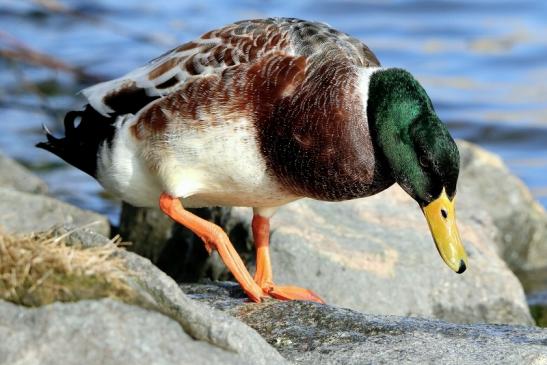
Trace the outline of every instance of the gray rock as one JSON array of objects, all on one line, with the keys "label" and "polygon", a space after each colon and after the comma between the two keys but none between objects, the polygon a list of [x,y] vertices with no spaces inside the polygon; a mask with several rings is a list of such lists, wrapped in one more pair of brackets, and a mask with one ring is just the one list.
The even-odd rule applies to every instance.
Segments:
[{"label": "gray rock", "polygon": [[170,239],[173,234],[173,230],[176,226],[173,221],[168,217],[158,208],[142,209],[123,202],[120,218],[119,234],[126,241],[132,242],[128,249],[150,259],[152,262],[157,263],[165,247],[166,241]]},{"label": "gray rock", "polygon": [[459,204],[461,212],[480,210],[486,211],[499,231],[495,240],[500,255],[517,274],[522,271],[526,271],[543,268],[547,270],[547,215],[544,208],[535,201],[530,191],[521,180],[511,173],[499,157],[467,142],[458,141],[461,158],[461,168],[460,183],[458,187],[460,199]]},{"label": "gray rock", "polygon": [[124,364],[253,364],[251,360],[242,355],[214,346],[206,342],[197,340],[188,335],[178,323],[159,313],[107,299],[97,301],[84,301],[73,303],[57,303],[39,308],[25,308],[0,300],[0,364],[34,365],[79,364],[91,365]]},{"label": "gray rock", "polygon": [[[239,321],[223,313],[196,302],[187,297],[173,280],[153,265],[149,260],[131,252],[119,250],[118,254],[123,258],[132,274],[128,279],[139,293],[147,308],[156,310],[176,321],[188,335],[197,340],[205,342],[238,355],[240,359],[250,359],[251,363],[259,365],[264,364],[283,364],[284,362],[281,356],[254,331]],[[75,230],[71,227],[65,227],[55,231],[56,234],[66,235],[69,242],[81,244],[85,246],[94,246],[102,241],[96,234],[83,231]],[[107,239],[103,236],[102,243],[107,243]]]},{"label": "gray rock", "polygon": [[10,189],[0,188],[0,228],[9,233],[27,233],[47,230],[54,226],[70,224],[77,226],[87,226],[91,229],[106,236],[110,234],[110,225],[106,217],[92,212],[83,210],[49,197],[22,192],[15,191]]},{"label": "gray rock", "polygon": [[287,302],[271,301],[260,304],[250,304],[239,298],[240,290],[232,285],[193,285],[183,287],[191,297],[226,311],[255,329],[259,333],[286,358],[296,364],[434,364],[547,364],[547,331],[532,327],[476,324],[472,325],[453,324],[435,320],[364,314],[345,309],[305,302]]},{"label": "gray rock", "polygon": [[253,364],[279,364],[283,363],[282,359],[276,351],[272,348],[255,332],[242,323],[222,313],[194,301],[187,297],[172,279],[159,270],[148,260],[130,252],[122,251],[122,255],[128,266],[136,275],[137,284],[147,292],[152,297],[156,310],[176,320],[189,335],[198,340],[205,341],[226,350],[239,354],[244,358],[251,359]]},{"label": "gray rock", "polygon": [[27,169],[4,154],[0,153],[0,187],[5,188],[9,188],[23,192],[43,194],[47,193],[47,184]]}]

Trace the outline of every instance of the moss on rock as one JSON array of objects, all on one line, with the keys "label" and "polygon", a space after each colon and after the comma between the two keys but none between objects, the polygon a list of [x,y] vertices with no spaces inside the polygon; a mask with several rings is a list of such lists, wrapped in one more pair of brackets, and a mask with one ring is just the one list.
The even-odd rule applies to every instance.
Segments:
[{"label": "moss on rock", "polygon": [[545,306],[539,305],[531,305],[530,307],[530,311],[532,316],[536,322],[537,326],[542,327],[547,327],[547,309]]}]

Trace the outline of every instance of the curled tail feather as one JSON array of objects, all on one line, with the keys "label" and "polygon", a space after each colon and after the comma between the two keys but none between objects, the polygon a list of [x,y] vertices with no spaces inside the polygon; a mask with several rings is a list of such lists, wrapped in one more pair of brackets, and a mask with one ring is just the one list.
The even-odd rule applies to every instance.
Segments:
[{"label": "curled tail feather", "polygon": [[[111,143],[113,137],[115,133],[114,117],[106,117],[94,110],[91,106],[87,105],[85,109],[81,111],[71,111],[67,113],[64,119],[65,137],[60,138],[54,137],[47,127],[43,126],[47,141],[36,144],[36,147],[44,149],[56,155],[77,168],[96,178],[97,168],[97,159],[99,148],[103,143]],[[77,119],[79,119],[79,123],[77,125]]]}]

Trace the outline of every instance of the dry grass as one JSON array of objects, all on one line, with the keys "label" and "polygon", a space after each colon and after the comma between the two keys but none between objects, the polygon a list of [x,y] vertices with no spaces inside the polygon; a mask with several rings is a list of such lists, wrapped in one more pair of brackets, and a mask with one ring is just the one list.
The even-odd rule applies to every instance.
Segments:
[{"label": "dry grass", "polygon": [[55,237],[50,234],[44,234],[24,236],[13,236],[0,233],[0,299],[27,306],[38,306],[47,304],[57,301],[75,301],[85,299],[93,299],[107,297],[118,299],[127,302],[134,302],[138,296],[125,279],[132,273],[125,267],[122,259],[112,254],[118,249],[114,241],[106,245],[95,247],[85,248],[78,246],[70,246],[66,244],[64,237]]}]

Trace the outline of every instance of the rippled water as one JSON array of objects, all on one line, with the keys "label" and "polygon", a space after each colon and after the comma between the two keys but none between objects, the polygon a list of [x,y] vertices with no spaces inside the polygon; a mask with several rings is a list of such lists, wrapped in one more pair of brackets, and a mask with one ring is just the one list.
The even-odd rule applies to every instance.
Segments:
[{"label": "rippled water", "polygon": [[[0,49],[9,51],[21,43],[37,51],[51,55],[90,74],[108,78],[118,76],[144,63],[177,44],[191,39],[210,29],[239,19],[272,16],[289,16],[324,21],[361,39],[371,47],[385,66],[396,66],[408,69],[420,80],[428,91],[439,114],[456,136],[478,143],[502,156],[513,170],[526,182],[543,205],[547,204],[547,1],[285,1],[223,1],[209,3],[177,1],[40,1],[0,0]],[[79,108],[83,101],[75,92],[90,82],[77,82],[70,73],[26,65],[0,57],[0,148],[37,171],[49,183],[53,194],[71,203],[105,213],[117,222],[118,204],[107,197],[92,179],[49,154],[32,146],[40,139],[40,123],[45,122],[55,130],[61,129],[60,117],[70,107]],[[41,3],[50,4],[48,10]]]}]

